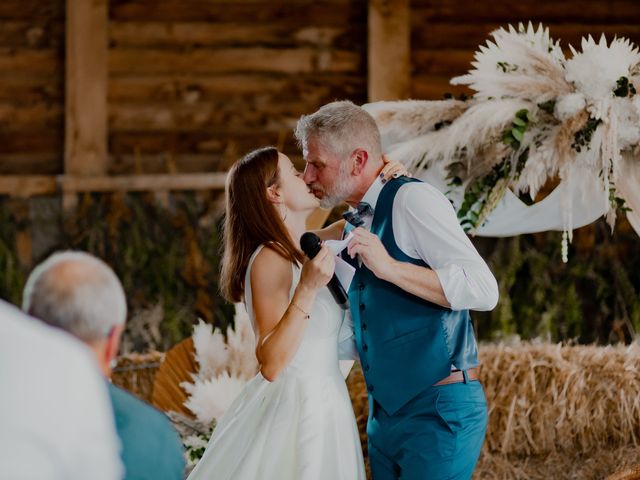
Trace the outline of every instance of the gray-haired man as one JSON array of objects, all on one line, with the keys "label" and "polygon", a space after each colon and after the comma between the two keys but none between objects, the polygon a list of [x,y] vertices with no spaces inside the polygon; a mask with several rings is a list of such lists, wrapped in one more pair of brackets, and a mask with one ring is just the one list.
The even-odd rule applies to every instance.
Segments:
[{"label": "gray-haired man", "polygon": [[367,429],[369,441],[369,458],[374,480],[467,479],[471,476],[483,442],[487,417],[486,401],[477,376],[477,348],[468,309],[491,310],[497,302],[498,292],[496,280],[459,225],[454,210],[444,195],[428,184],[404,176],[384,183],[379,175],[383,165],[380,135],[374,120],[366,111],[349,101],[331,103],[300,119],[295,131],[306,161],[304,179],[325,208],[345,202],[358,211],[358,228],[346,227],[354,233],[346,253],[356,270],[349,293],[356,343],[369,394],[370,414]]},{"label": "gray-haired man", "polygon": [[[93,352],[100,368],[106,378],[110,377],[113,363],[118,351],[121,336],[124,329],[127,312],[125,294],[117,277],[107,265],[97,258],[83,252],[64,252],[52,255],[43,263],[34,269],[25,286],[23,308],[31,315],[50,325],[66,331],[84,342]],[[116,428],[122,444],[122,458],[127,479],[182,479],[184,470],[184,460],[180,443],[177,435],[164,415],[131,395],[109,383],[109,391],[114,412]],[[86,472],[89,478],[92,472]]]}]

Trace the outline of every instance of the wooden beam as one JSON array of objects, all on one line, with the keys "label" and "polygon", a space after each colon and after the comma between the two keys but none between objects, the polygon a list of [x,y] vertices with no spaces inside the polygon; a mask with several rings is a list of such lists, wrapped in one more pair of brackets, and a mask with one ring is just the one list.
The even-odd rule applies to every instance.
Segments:
[{"label": "wooden beam", "polygon": [[37,175],[0,175],[0,194],[20,198],[29,198],[34,196],[45,195],[56,193],[57,189],[57,184],[55,176]]},{"label": "wooden beam", "polygon": [[224,189],[226,173],[209,173],[205,174],[195,173],[193,174],[158,174],[115,176],[100,176],[83,178],[64,176],[59,179],[60,184],[64,191],[69,193],[92,192],[133,191],[213,190]]},{"label": "wooden beam", "polygon": [[410,93],[410,4],[409,0],[369,0],[368,23],[368,97],[370,102],[388,100],[407,99]]},{"label": "wooden beam", "polygon": [[227,173],[162,174],[76,177],[67,175],[53,176],[34,176],[8,175],[0,176],[0,195],[8,195],[13,197],[24,198],[42,195],[52,195],[61,192],[72,195],[85,192],[146,191],[152,192],[173,191],[204,190],[224,190]]},{"label": "wooden beam", "polygon": [[107,103],[108,27],[107,0],[66,0],[66,94],[65,117],[65,173],[74,176],[98,175],[106,173],[108,168],[107,141]]}]

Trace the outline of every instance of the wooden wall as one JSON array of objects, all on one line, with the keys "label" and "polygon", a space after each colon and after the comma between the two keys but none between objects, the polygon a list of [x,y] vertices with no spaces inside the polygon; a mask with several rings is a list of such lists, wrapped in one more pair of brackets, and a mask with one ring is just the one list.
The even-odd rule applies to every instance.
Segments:
[{"label": "wooden wall", "polygon": [[469,69],[475,50],[489,38],[489,33],[501,26],[531,21],[536,25],[541,22],[550,29],[550,35],[555,41],[560,40],[563,48],[567,49],[569,43],[579,47],[581,37],[591,34],[595,37],[605,33],[608,40],[616,36],[625,36],[640,46],[640,0],[569,0],[563,1],[547,0],[412,0],[412,36],[411,40],[412,68],[411,97],[422,99],[440,99],[445,92],[457,94],[470,92],[463,87],[451,86],[448,82],[451,77],[466,73]]},{"label": "wooden wall", "polygon": [[0,174],[29,173],[49,174],[61,172],[63,155],[64,85],[64,0],[1,0],[0,5]]},{"label": "wooden wall", "polygon": [[109,40],[109,148],[113,158],[111,171],[121,173],[143,168],[145,172],[170,171],[174,168],[189,172],[224,168],[240,154],[261,145],[274,144],[291,153],[297,153],[291,130],[299,116],[335,99],[348,98],[361,103],[366,101],[366,0],[333,0],[326,2],[307,2],[220,0],[207,2],[192,0],[112,0],[110,4]]},{"label": "wooden wall", "polygon": [[[347,98],[359,103],[367,102],[367,16],[369,0],[270,0],[103,0],[108,2],[108,174],[221,171],[239,155],[256,146],[275,144],[294,156],[299,155],[291,135],[297,117],[335,99]],[[0,5],[0,174],[58,174],[63,173],[64,125],[65,0],[1,0]],[[446,92],[459,93],[465,90],[448,84],[450,77],[467,72],[477,45],[485,42],[490,31],[502,25],[530,20],[548,25],[554,38],[576,44],[585,33],[627,36],[640,45],[640,3],[636,0],[533,1],[416,0],[410,1],[411,61],[410,97],[436,100]],[[397,66],[389,61],[389,70]]]}]

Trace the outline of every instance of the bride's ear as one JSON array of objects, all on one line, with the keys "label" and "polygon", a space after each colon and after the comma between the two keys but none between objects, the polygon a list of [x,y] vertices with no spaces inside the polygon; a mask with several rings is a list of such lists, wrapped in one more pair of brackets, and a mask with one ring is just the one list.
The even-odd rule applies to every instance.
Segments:
[{"label": "bride's ear", "polygon": [[274,184],[268,187],[267,188],[267,198],[270,202],[275,204],[282,203],[282,198],[280,194],[280,191],[278,186]]}]

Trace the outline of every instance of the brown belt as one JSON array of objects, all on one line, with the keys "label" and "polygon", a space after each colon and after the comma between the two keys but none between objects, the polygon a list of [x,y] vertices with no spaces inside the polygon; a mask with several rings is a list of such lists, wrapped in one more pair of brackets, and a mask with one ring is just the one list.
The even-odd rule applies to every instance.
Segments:
[{"label": "brown belt", "polygon": [[[464,382],[464,376],[462,371],[456,370],[457,371],[452,371],[452,374],[433,385],[438,386]],[[478,368],[472,368],[467,370],[467,377],[469,381],[478,380]]]}]

